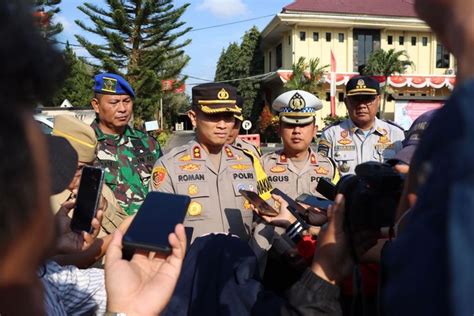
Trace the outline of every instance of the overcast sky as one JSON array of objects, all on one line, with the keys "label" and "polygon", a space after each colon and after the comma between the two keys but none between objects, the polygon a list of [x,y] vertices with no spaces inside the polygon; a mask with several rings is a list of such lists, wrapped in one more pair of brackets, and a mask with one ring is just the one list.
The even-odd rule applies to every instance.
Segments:
[{"label": "overcast sky", "polygon": [[[277,14],[286,5],[292,2],[291,0],[202,0],[192,1],[176,0],[175,5],[179,6],[185,3],[191,3],[181,20],[186,22],[186,26],[190,26],[196,29]],[[212,80],[214,78],[216,63],[221,51],[230,43],[235,41],[239,43],[245,31],[256,25],[261,32],[273,17],[266,17],[250,21],[196,31],[188,33],[185,38],[192,38],[192,43],[185,48],[185,52],[191,57],[189,65],[184,69],[183,73],[189,76]],[[99,42],[101,40],[88,33],[84,33],[73,21],[79,19],[86,23],[90,23],[86,15],[76,8],[85,1],[73,0],[63,0],[60,5],[61,13],[56,17],[65,27],[59,38],[62,42],[67,40],[73,44],[77,44],[74,34],[82,34],[90,40]],[[74,47],[78,56],[88,56],[87,52],[79,47]],[[187,82],[189,84],[206,82],[197,79],[189,78]],[[98,5],[104,4],[103,0],[88,1]],[[186,89],[190,91],[190,85]]]}]

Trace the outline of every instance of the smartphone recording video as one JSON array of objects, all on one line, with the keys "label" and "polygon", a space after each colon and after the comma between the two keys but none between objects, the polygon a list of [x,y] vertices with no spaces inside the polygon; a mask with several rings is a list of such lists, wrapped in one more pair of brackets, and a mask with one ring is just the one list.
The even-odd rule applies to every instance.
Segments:
[{"label": "smartphone recording video", "polygon": [[168,255],[172,250],[169,244],[168,239],[169,234],[174,232],[176,225],[183,222],[189,205],[191,200],[189,196],[157,192],[149,192],[126,233],[123,238],[123,242],[124,250],[131,252],[138,250],[142,250],[153,251]]},{"label": "smartphone recording video", "polygon": [[240,189],[239,192],[257,209],[260,214],[267,216],[271,216],[273,217],[278,215],[279,213],[264,200],[256,193],[252,191]]},{"label": "smartphone recording video", "polygon": [[104,171],[100,168],[85,166],[82,171],[79,187],[76,200],[76,205],[73,214],[70,227],[73,231],[80,232],[84,231],[90,233],[91,233],[93,229],[91,223],[96,214],[102,190]]}]

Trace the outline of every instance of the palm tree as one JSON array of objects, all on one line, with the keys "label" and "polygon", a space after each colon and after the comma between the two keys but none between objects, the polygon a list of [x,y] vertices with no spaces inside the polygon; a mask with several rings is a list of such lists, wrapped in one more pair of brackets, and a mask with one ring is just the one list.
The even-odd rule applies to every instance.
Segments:
[{"label": "palm tree", "polygon": [[317,58],[311,58],[307,64],[305,57],[300,57],[296,63],[292,65],[292,78],[285,83],[284,87],[289,90],[303,90],[307,91],[316,95],[320,92],[322,86],[321,79],[326,69],[330,65],[320,66],[320,59],[316,57]]},{"label": "palm tree", "polygon": [[396,51],[392,49],[385,51],[382,49],[378,49],[371,54],[367,63],[363,71],[363,75],[368,75],[383,76],[385,80],[385,84],[381,89],[383,101],[382,106],[381,113],[381,117],[384,118],[385,111],[386,107],[388,82],[387,83],[388,77],[395,73],[403,74],[408,66],[414,67],[414,63],[409,60],[409,56],[405,50],[400,51]]}]

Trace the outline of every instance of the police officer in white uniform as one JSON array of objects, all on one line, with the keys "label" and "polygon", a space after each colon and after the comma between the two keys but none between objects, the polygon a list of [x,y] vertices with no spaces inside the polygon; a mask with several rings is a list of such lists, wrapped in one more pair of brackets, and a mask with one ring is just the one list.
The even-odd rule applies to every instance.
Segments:
[{"label": "police officer in white uniform", "polygon": [[371,161],[375,161],[384,162],[394,157],[397,152],[402,148],[402,142],[404,139],[404,132],[402,128],[391,122],[378,119],[376,115],[379,109],[380,99],[380,87],[378,81],[368,76],[356,76],[347,82],[345,102],[350,118],[326,128],[323,132],[318,147],[318,152],[323,155],[331,158],[335,160],[342,175],[354,173],[357,165],[364,162]]},{"label": "police officer in white uniform", "polygon": [[321,196],[316,191],[316,187],[320,178],[324,177],[336,183],[340,177],[334,162],[330,159],[315,152],[310,146],[318,130],[317,125],[315,125],[316,111],[322,108],[322,102],[315,96],[308,92],[300,90],[293,90],[284,93],[275,99],[272,105],[272,109],[279,114],[280,119],[278,132],[282,139],[284,148],[273,153],[265,154],[262,158],[264,169],[273,187],[280,189],[293,199],[304,193]]}]

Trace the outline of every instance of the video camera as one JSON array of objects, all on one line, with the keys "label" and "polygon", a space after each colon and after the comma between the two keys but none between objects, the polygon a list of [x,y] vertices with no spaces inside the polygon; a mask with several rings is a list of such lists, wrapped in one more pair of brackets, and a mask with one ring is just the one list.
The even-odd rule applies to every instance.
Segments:
[{"label": "video camera", "polygon": [[341,178],[336,187],[326,179],[321,178],[316,189],[323,196],[330,200],[334,200],[336,193],[342,193],[345,197],[345,226],[349,233],[364,230],[378,230],[382,227],[391,227],[394,223],[396,211],[399,202],[403,188],[404,176],[393,170],[392,166],[386,163],[372,162],[366,162],[358,165],[355,169],[355,175],[347,175]]}]

